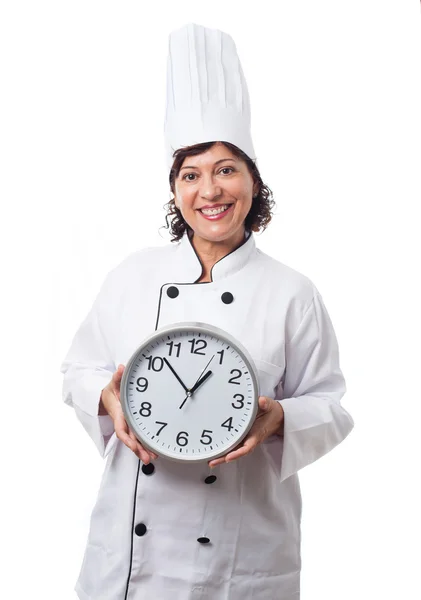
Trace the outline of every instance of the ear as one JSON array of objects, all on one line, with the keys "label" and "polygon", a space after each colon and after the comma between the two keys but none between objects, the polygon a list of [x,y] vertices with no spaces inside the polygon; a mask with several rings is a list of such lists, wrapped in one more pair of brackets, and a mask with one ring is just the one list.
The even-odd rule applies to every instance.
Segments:
[{"label": "ear", "polygon": [[260,186],[258,182],[254,181],[253,190],[253,198],[259,194],[260,190]]}]

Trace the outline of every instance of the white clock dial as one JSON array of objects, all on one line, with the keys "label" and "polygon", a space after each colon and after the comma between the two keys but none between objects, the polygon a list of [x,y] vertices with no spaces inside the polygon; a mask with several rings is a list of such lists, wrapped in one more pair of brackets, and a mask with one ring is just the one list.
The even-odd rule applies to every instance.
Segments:
[{"label": "white clock dial", "polygon": [[186,323],[163,328],[148,338],[135,352],[126,366],[121,384],[121,401],[126,420],[142,444],[159,454],[173,459],[191,462],[209,460],[226,453],[243,439],[253,423],[257,413],[258,381],[253,363],[245,348],[225,332],[208,324]]}]

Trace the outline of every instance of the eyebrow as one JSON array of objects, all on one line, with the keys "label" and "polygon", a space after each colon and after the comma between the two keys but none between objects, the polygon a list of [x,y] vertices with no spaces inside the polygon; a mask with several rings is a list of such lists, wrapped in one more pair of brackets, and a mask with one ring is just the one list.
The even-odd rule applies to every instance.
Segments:
[{"label": "eyebrow", "polygon": [[[231,158],[224,158],[215,162],[214,165],[216,165],[222,162],[229,160],[231,160],[235,162],[235,159]],[[185,166],[180,169],[180,171],[184,169],[191,168],[198,168],[195,166],[191,166],[191,165],[189,166]]]}]

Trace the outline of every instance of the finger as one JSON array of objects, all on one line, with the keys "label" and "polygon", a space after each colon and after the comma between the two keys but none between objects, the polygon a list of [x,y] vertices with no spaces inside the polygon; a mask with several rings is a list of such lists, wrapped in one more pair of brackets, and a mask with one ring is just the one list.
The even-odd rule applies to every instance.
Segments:
[{"label": "finger", "polygon": [[114,421],[114,426],[117,437],[130,449],[136,453],[136,443],[130,435],[130,431],[126,421],[123,414],[116,414]]},{"label": "finger", "polygon": [[257,447],[258,443],[258,439],[255,437],[248,437],[242,446],[226,455],[226,462],[230,462],[237,459],[250,453]]},{"label": "finger", "polygon": [[260,396],[258,400],[258,407],[259,411],[263,414],[271,411],[271,399],[265,396]]},{"label": "finger", "polygon": [[120,399],[120,386],[125,367],[121,364],[119,364],[117,371],[114,372],[112,379],[113,385],[115,392],[118,397],[119,401]]},{"label": "finger", "polygon": [[245,439],[243,444],[239,446],[234,450],[225,455],[224,456],[211,461],[208,463],[210,467],[214,467],[220,464],[227,463],[237,459],[250,453],[256,448],[258,444],[258,440],[257,436],[250,436]]},{"label": "finger", "polygon": [[257,445],[267,437],[267,430],[266,423],[267,419],[262,421],[261,418],[268,414],[272,409],[270,397],[260,396],[258,400],[258,413],[256,417],[256,421],[243,443],[227,454],[216,459],[212,460],[208,463],[211,468],[221,464],[230,462],[250,453],[257,447]]},{"label": "finger", "polygon": [[[226,460],[227,454],[225,454],[219,457],[219,458],[208,461],[208,465],[212,468],[220,464],[222,464],[226,462]],[[235,447],[234,450],[235,450],[240,447],[241,447],[242,444],[241,443]]]},{"label": "finger", "polygon": [[270,413],[270,408],[268,408],[267,399],[264,398],[266,397],[260,397],[259,400],[258,404],[258,408],[256,416],[256,420],[260,419],[264,416],[268,414],[269,411]]},{"label": "finger", "polygon": [[131,429],[129,427],[128,432],[128,434],[133,446],[134,446],[134,452],[138,457],[138,458],[142,460],[142,454],[138,441],[135,436]]},{"label": "finger", "polygon": [[136,437],[133,431],[129,427],[129,436],[134,442],[136,446],[136,454],[145,464],[149,463],[151,459],[156,459],[159,457],[155,453],[145,448],[139,441]]},{"label": "finger", "polygon": [[150,463],[151,458],[148,452],[140,443],[130,428],[129,429],[129,436],[134,446],[134,452],[139,459],[146,464]]},{"label": "finger", "polygon": [[123,375],[125,366],[121,364],[120,363],[117,369],[114,373],[113,375],[113,379],[116,383],[120,381]]},{"label": "finger", "polygon": [[106,407],[109,415],[110,415],[114,422],[118,419],[120,424],[122,423],[121,418],[125,424],[124,416],[121,405],[118,398],[117,398],[113,388],[106,388],[103,394],[107,393],[106,401],[107,405]]},{"label": "finger", "polygon": [[223,464],[227,462],[226,459],[227,455],[224,455],[216,459],[214,459],[208,462],[208,465],[212,468],[221,464]]},{"label": "finger", "polygon": [[211,467],[209,468],[213,468],[217,466],[226,462],[225,457],[220,457],[220,458],[209,461],[208,464]]}]

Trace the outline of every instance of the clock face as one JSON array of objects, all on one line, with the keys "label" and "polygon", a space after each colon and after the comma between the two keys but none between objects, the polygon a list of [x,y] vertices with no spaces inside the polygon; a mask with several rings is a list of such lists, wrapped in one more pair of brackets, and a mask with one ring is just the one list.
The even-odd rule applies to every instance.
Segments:
[{"label": "clock face", "polygon": [[135,352],[126,366],[121,383],[120,396],[122,406],[127,422],[141,443],[158,454],[177,460],[194,462],[208,460],[227,453],[243,439],[253,423],[257,413],[258,383],[252,360],[245,348],[227,333],[210,325],[188,323],[162,328],[147,339]]}]

